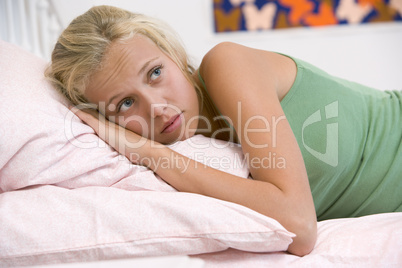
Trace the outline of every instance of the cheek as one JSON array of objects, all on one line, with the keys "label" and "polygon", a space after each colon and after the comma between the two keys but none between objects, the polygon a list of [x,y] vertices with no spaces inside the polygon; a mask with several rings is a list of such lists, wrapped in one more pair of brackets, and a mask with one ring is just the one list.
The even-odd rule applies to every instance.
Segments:
[{"label": "cheek", "polygon": [[181,82],[176,85],[176,96],[180,97],[180,98],[183,102],[193,105],[191,106],[197,105],[198,107],[198,99],[196,91],[193,85],[183,77],[183,80],[179,81]]},{"label": "cheek", "polygon": [[189,103],[194,110],[194,114],[195,112],[198,116],[199,110],[199,99],[195,88],[194,87],[190,87],[188,90],[188,94],[186,95],[188,103]]}]

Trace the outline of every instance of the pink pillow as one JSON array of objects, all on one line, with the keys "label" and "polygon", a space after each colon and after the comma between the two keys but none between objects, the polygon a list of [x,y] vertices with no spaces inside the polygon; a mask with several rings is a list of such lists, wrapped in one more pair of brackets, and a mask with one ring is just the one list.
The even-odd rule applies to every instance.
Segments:
[{"label": "pink pillow", "polygon": [[[0,94],[1,98],[0,107],[0,146],[1,150],[0,161],[0,192],[20,189],[28,186],[42,184],[52,184],[69,188],[74,188],[92,185],[103,186],[129,187],[133,190],[144,189],[166,191],[174,191],[174,189],[154,175],[152,171],[140,166],[132,165],[128,160],[117,153],[95,135],[93,130],[82,122],[67,109],[68,101],[55,90],[45,79],[43,73],[46,66],[45,61],[18,47],[0,40]],[[199,157],[201,162],[210,162],[211,157],[218,159],[230,160],[235,164],[216,166],[222,170],[243,177],[248,177],[247,167],[233,161],[242,159],[241,148],[235,145],[227,146],[223,149],[213,150],[217,146],[223,147],[220,143],[202,136],[198,136],[193,139],[171,146],[177,151],[188,156]]]},{"label": "pink pillow", "polygon": [[1,221],[0,236],[0,266],[33,265],[66,262],[91,261],[105,259],[169,255],[186,255],[220,251],[231,248],[247,251],[262,252],[285,250],[292,241],[292,234],[287,231],[277,222],[258,213],[239,205],[199,195],[179,192],[131,191],[109,187],[87,187],[70,190],[50,185],[44,185],[22,190],[7,192],[0,195],[0,217]]},{"label": "pink pillow", "polygon": [[[33,185],[52,184],[68,188],[74,188],[88,186],[107,186],[128,187],[132,190],[145,189],[149,190],[174,191],[174,189],[154,175],[152,171],[140,166],[132,165],[126,158],[121,156],[96,136],[91,128],[83,123],[68,110],[68,101],[55,90],[45,79],[43,73],[46,66],[45,61],[16,46],[0,40],[0,94],[1,98],[0,123],[0,146],[1,150],[0,161],[0,192],[18,189]],[[241,149],[234,145],[218,151],[204,146],[206,144],[214,145],[218,143],[199,135],[194,140],[174,145],[175,150],[190,156],[197,152],[202,154],[201,161],[206,161],[211,157],[217,157],[233,159],[242,158]],[[246,166],[236,165],[230,166],[220,166],[222,170],[244,177],[249,176]],[[191,146],[197,143],[201,146]]]},{"label": "pink pillow", "polygon": [[109,186],[128,173],[130,169],[129,163],[120,160],[117,153],[112,150],[96,137],[88,126],[82,124],[78,118],[72,118],[70,123],[78,138],[84,142],[95,142],[100,144],[90,150],[74,146],[66,137],[65,124],[65,118],[67,111],[67,101],[57,93],[45,79],[43,73],[47,62],[16,46],[0,41],[0,93],[1,99],[0,106],[0,131],[1,135],[0,144],[1,151],[0,160],[0,191],[9,191],[37,184],[60,184],[66,187],[78,187],[90,184],[97,185]]}]

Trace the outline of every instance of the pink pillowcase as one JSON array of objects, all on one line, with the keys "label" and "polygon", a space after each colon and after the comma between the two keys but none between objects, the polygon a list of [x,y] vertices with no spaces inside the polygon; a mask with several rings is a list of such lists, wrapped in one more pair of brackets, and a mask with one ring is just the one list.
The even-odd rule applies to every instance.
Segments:
[{"label": "pink pillowcase", "polygon": [[185,255],[221,251],[230,247],[245,251],[264,252],[286,250],[292,239],[292,234],[285,230],[278,222],[239,205],[210,198],[200,195],[178,192],[128,191],[111,187],[87,187],[71,190],[49,185],[27,189],[7,192],[0,195],[0,217],[1,221],[0,236],[0,266],[44,264],[64,262],[92,261],[96,260],[133,257],[171,255]]},{"label": "pink pillowcase", "polygon": [[[54,90],[44,78],[43,71],[47,63],[16,46],[0,41],[0,181],[0,264],[19,265],[92,260],[134,256],[193,254],[217,251],[230,247],[258,252],[285,250],[292,240],[292,235],[274,220],[238,205],[198,195],[178,192],[146,168],[134,165],[113,150],[95,135],[92,129],[70,113],[67,107],[67,100]],[[216,141],[200,136],[196,136],[186,141],[174,144],[171,148],[194,159],[214,165],[211,159],[225,159],[224,165],[214,167],[245,178],[249,175],[247,168],[239,162],[243,157],[240,147],[233,145],[220,149],[216,148]]]},{"label": "pink pillowcase", "polygon": [[82,141],[99,143],[99,146],[89,150],[76,147],[66,139],[65,122],[64,118],[67,112],[67,101],[56,92],[45,79],[43,74],[46,63],[41,59],[13,45],[0,41],[0,92],[1,96],[0,109],[1,134],[0,145],[1,150],[0,161],[0,191],[8,191],[38,184],[60,184],[66,187],[78,187],[90,184],[96,185],[109,186],[128,173],[130,168],[127,162],[119,160],[117,153],[110,149],[95,136],[90,128],[82,123],[76,118],[72,118],[71,127]]},{"label": "pink pillowcase", "polygon": [[[91,128],[83,123],[68,110],[68,101],[55,90],[45,79],[43,73],[47,62],[13,45],[0,40],[0,93],[1,99],[0,108],[0,146],[1,150],[0,161],[0,192],[18,189],[33,185],[44,184],[52,184],[69,188],[74,188],[88,186],[111,186],[117,183],[116,187],[128,187],[132,190],[146,189],[151,190],[174,191],[174,189],[159,179],[150,171],[143,167],[132,165],[126,158],[121,156],[96,136]],[[214,146],[221,143],[198,135],[191,140],[176,144],[172,148],[186,155],[196,157],[196,152],[202,161],[207,161],[212,157],[230,160],[242,159],[241,149],[235,145],[219,150],[214,150]],[[239,165],[221,165],[219,169],[244,177],[248,176],[247,167]]]}]

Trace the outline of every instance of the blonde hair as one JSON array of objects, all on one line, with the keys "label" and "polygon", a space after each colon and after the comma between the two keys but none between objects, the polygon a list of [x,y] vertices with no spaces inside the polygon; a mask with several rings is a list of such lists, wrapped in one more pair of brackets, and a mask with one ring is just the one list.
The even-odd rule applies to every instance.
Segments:
[{"label": "blonde hair", "polygon": [[84,96],[86,85],[91,75],[100,68],[102,61],[112,42],[117,41],[123,41],[132,38],[135,34],[140,34],[147,37],[151,40],[165,53],[175,62],[189,82],[193,84],[201,103],[203,94],[195,81],[192,75],[196,69],[190,63],[186,52],[178,37],[173,30],[169,28],[166,24],[154,19],[141,14],[133,13],[116,7],[108,6],[96,6],[74,19],[70,24],[62,33],[58,40],[52,53],[51,63],[45,72],[45,76],[51,81],[54,86],[58,89],[75,105],[89,103]]}]

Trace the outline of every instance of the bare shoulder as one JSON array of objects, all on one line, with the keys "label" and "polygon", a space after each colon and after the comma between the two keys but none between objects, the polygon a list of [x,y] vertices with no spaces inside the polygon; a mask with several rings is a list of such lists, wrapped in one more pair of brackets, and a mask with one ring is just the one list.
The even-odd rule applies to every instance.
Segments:
[{"label": "bare shoulder", "polygon": [[[199,70],[207,87],[209,95],[221,113],[230,119],[241,144],[242,151],[250,160],[249,170],[254,180],[263,182],[268,196],[277,193],[271,202],[264,198],[258,202],[262,211],[267,209],[267,215],[276,219],[297,235],[293,243],[289,248],[290,252],[301,255],[312,250],[316,235],[316,217],[307,174],[298,144],[283,110],[280,101],[291,87],[295,79],[297,70],[296,65],[290,58],[268,51],[255,49],[232,43],[224,42],[211,49],[204,58]],[[274,155],[282,160],[283,166],[272,166],[254,165],[253,160],[263,160],[270,155]],[[255,190],[248,192],[252,205],[257,204]]]},{"label": "bare shoulder", "polygon": [[[211,49],[204,57],[200,67],[200,73],[206,82],[208,90],[214,90],[216,80],[223,82],[227,79],[231,79],[232,84],[238,79],[247,80],[247,72],[254,72],[261,75],[261,82],[266,83],[268,89],[275,90],[280,101],[284,97],[291,87],[295,79],[297,71],[295,62],[290,58],[274,52],[253,48],[230,42],[222,42]],[[228,71],[233,75],[226,76]]]}]

